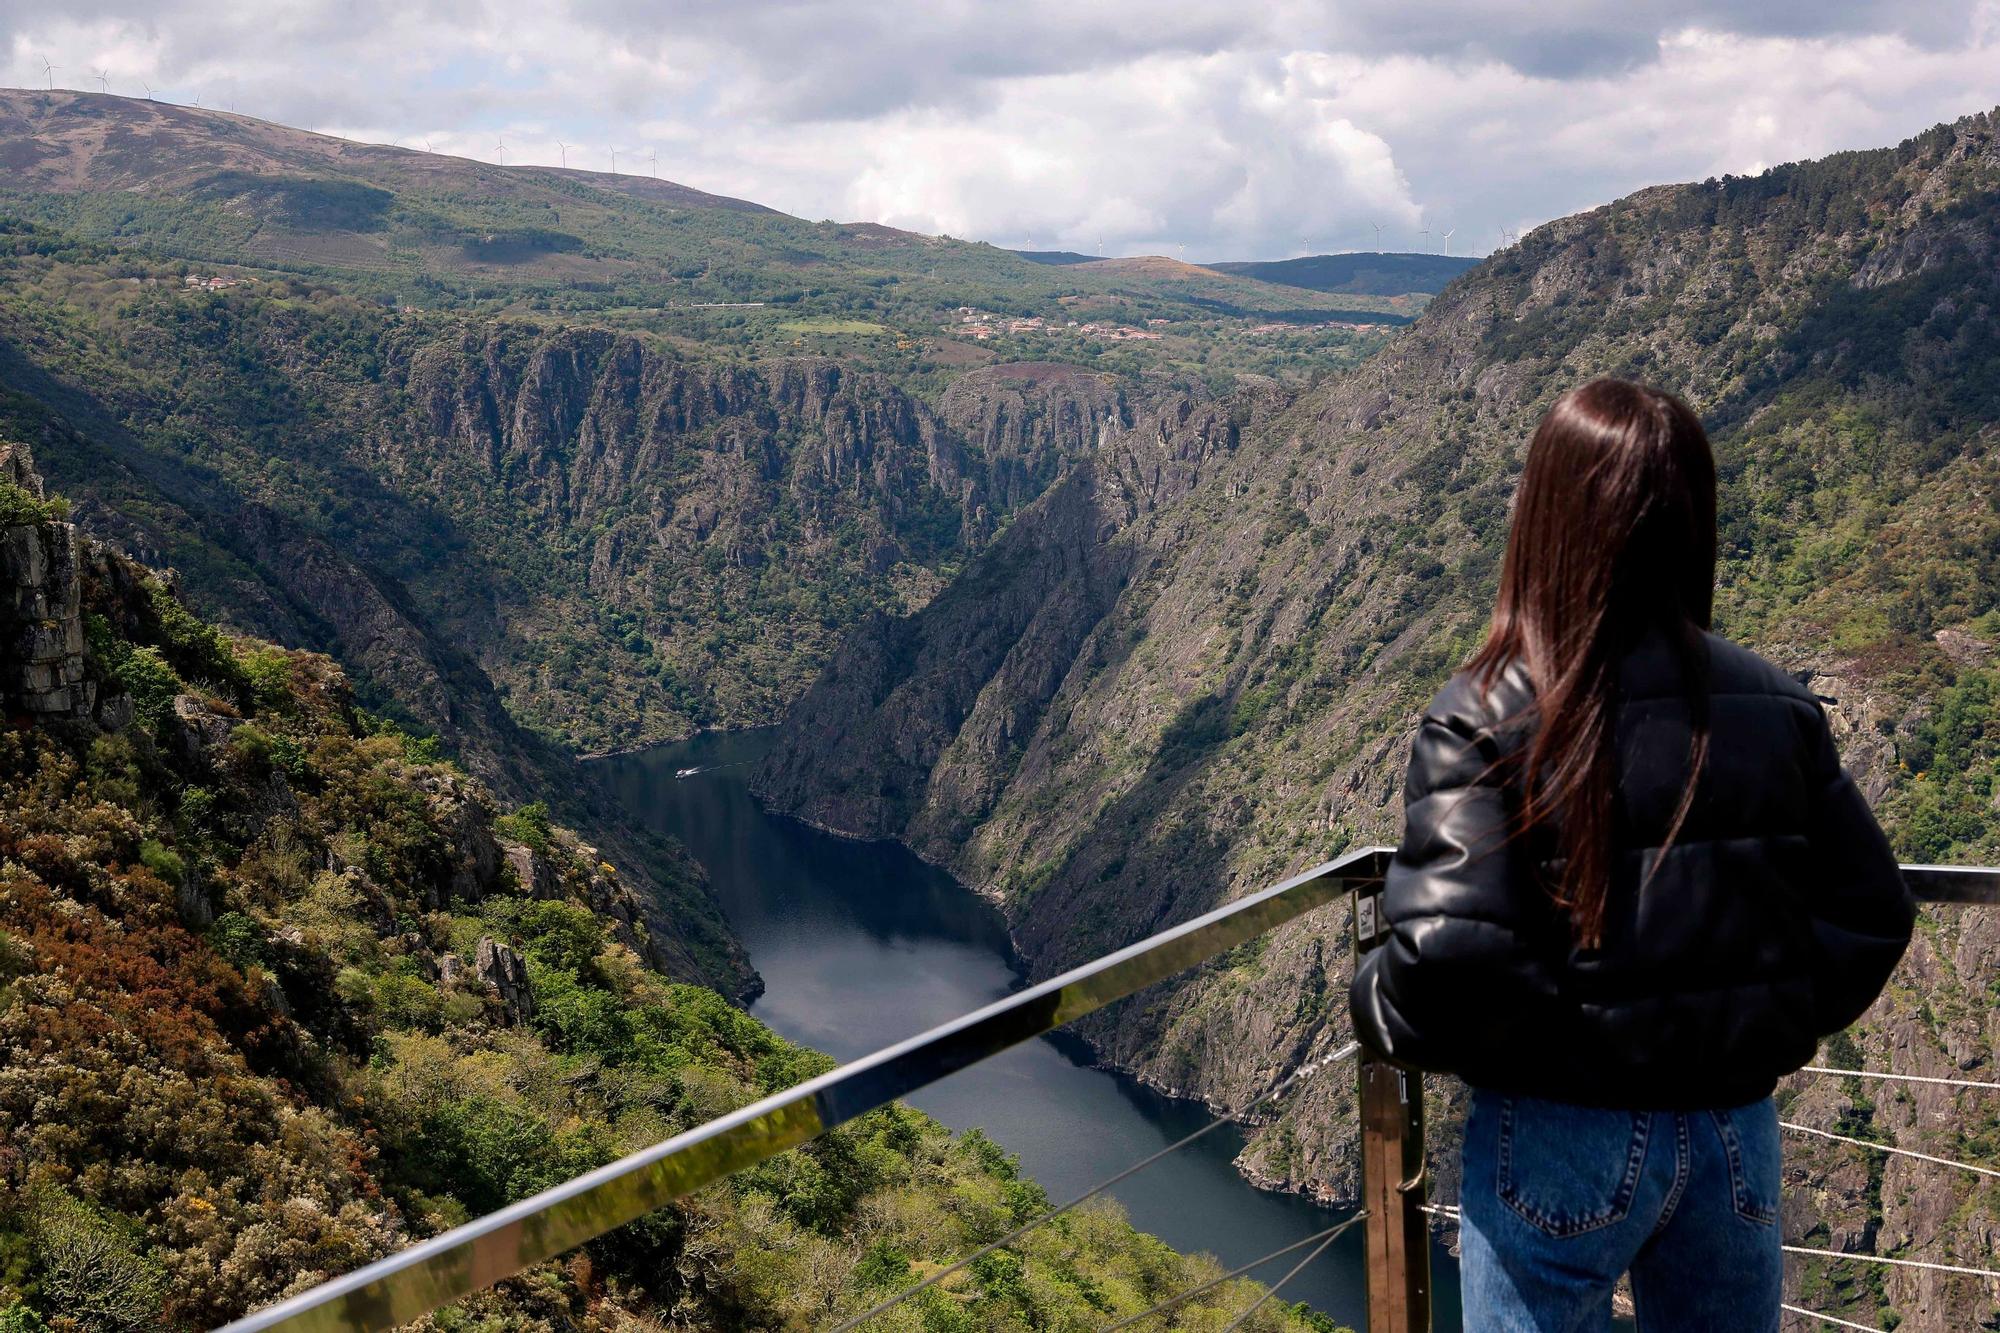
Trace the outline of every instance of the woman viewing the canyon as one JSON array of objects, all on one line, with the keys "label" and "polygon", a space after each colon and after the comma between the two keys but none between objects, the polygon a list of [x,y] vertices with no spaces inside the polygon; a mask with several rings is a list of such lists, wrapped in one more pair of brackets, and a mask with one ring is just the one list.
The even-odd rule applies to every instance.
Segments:
[{"label": "woman viewing the canyon", "polygon": [[1430,704],[1415,739],[1405,789],[1406,833],[1386,877],[1388,940],[1358,966],[1350,998],[1357,1037],[1391,1060],[1460,1077],[1471,1087],[1461,1190],[1464,1310],[1467,1333],[1567,1333],[1608,1328],[1614,1284],[1628,1271],[1643,1333],[1769,1333],[1779,1328],[1779,1134],[1772,1089],[1870,1006],[1907,946],[1915,912],[1885,837],[1839,760],[1820,701],[1784,671],[1710,632],[1716,549],[1715,463],[1700,422],[1674,395],[1603,378],[1563,394],[1539,425],[1529,448],[1487,642]]}]

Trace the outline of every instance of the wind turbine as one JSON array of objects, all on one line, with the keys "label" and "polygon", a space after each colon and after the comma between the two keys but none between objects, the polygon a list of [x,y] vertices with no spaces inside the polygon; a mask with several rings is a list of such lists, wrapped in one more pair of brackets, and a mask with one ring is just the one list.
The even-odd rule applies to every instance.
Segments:
[{"label": "wind turbine", "polygon": [[1455,228],[1442,232],[1443,248],[1443,253],[1448,256],[1449,254],[1449,247],[1451,239],[1455,233]]},{"label": "wind turbine", "polygon": [[504,136],[501,136],[497,144],[498,160],[500,165],[504,166],[504,158],[506,147],[504,140]]},{"label": "wind turbine", "polygon": [[422,142],[426,153],[434,154],[431,140],[425,138]]},{"label": "wind turbine", "polygon": [[1185,243],[1180,243],[1178,247],[1178,257],[1181,263],[1185,264]]},{"label": "wind turbine", "polygon": [[649,149],[647,160],[649,165],[650,174],[657,178],[657,156],[656,151]]},{"label": "wind turbine", "polygon": [[1375,233],[1376,245],[1376,251],[1378,254],[1382,252],[1381,239],[1382,229],[1382,224],[1372,224]]},{"label": "wind turbine", "polygon": [[617,174],[617,151],[614,147],[609,149],[611,160],[611,174]]},{"label": "wind turbine", "polygon": [[561,166],[566,169],[567,164],[566,157],[566,152],[568,145],[560,141],[557,141],[560,155],[561,154]]},{"label": "wind turbine", "polygon": [[1421,235],[1423,239],[1424,250],[1428,250],[1430,242],[1431,230],[1426,219],[1419,219],[1422,224]]},{"label": "wind turbine", "polygon": [[108,93],[108,68],[99,71],[91,77],[99,81],[101,86],[101,92]]},{"label": "wind turbine", "polygon": [[145,89],[146,93],[146,99],[150,101],[154,99],[154,91],[151,86],[142,80],[142,85]]},{"label": "wind turbine", "polygon": [[52,73],[61,68],[50,63],[45,56],[40,58],[42,62],[47,83],[47,90],[52,91],[53,86]]}]

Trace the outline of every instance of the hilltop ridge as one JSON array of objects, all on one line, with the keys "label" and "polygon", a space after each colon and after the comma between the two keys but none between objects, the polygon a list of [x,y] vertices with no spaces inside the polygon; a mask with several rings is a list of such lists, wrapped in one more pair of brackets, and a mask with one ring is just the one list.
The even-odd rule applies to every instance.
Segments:
[{"label": "hilltop ridge", "polygon": [[[299,129],[225,110],[107,94],[64,90],[0,89],[0,169],[11,173],[10,188],[80,191],[127,190],[172,192],[200,184],[223,172],[271,178],[298,172],[327,172],[393,189],[420,183],[433,187],[446,180],[452,188],[562,197],[564,183],[574,182],[684,207],[775,213],[764,205],[713,194],[652,176],[538,166],[513,167],[402,146],[363,143]],[[373,201],[356,194],[353,204],[366,209]]]}]

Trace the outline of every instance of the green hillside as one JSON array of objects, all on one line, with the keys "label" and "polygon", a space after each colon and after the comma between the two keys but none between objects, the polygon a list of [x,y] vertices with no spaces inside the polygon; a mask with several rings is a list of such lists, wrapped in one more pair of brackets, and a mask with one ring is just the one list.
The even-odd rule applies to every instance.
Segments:
[{"label": "green hillside", "polygon": [[1436,293],[1455,278],[1481,262],[1473,258],[1428,253],[1354,252],[1338,254],[1307,256],[1277,261],[1234,261],[1213,263],[1206,266],[1224,273],[1252,278],[1264,282],[1331,293],[1386,296],[1412,292]]},{"label": "green hillside", "polygon": [[870,615],[916,610],[1113,420],[1126,421],[1156,399],[1248,381],[1294,385],[1365,358],[1424,298],[1331,299],[1164,261],[1116,261],[1057,272],[992,247],[868,226],[817,224],[644,176],[508,167],[334,139],[211,110],[79,93],[0,91],[0,427],[28,440],[94,528],[179,569],[195,605],[247,632],[337,655],[371,705],[437,734],[484,779],[507,789],[527,749],[599,751],[775,719],[814,676],[840,633]]},{"label": "green hillside", "polygon": [[[580,316],[750,354],[837,349],[876,365],[908,371],[954,363],[928,343],[948,340],[958,308],[1142,328],[1157,318],[1211,334],[1274,312],[1365,311],[1407,315],[1409,303],[1333,301],[1243,277],[1227,280],[1228,300],[1190,299],[1188,276],[1054,269],[989,245],[859,223],[813,222],[643,175],[500,165],[391,146],[358,144],[209,109],[70,91],[0,90],[0,207],[56,231],[127,253],[330,281],[347,293],[397,306]],[[1240,367],[1273,374],[1284,362],[1246,346],[1233,357],[1181,341],[1170,348],[1122,347],[1130,366]],[[862,321],[871,332],[804,333],[799,319],[835,315]],[[1078,335],[1045,337],[1063,359],[1093,359]],[[1353,336],[1330,330],[1316,344],[1335,349]]]},{"label": "green hillside", "polygon": [[[33,598],[64,632],[32,639],[63,690],[52,691],[15,655],[0,666],[0,898],[0,1327],[19,1333],[113,1333],[210,1328],[314,1280],[335,1275],[820,1072],[829,1061],[783,1041],[712,991],[664,976],[645,906],[610,863],[536,804],[511,808],[424,742],[360,710],[330,660],[220,633],[192,616],[154,573],[75,535],[60,501],[43,499],[21,449],[0,444],[0,544],[7,552],[5,617]],[[995,1144],[895,1106],[520,1275],[426,1323],[439,1331],[623,1328],[810,1329],[839,1320],[1047,1208],[1047,1198]],[[1126,1225],[1114,1207],[1088,1207],[913,1300],[883,1326],[913,1331],[1094,1327],[1220,1275],[1213,1261],[1184,1258]],[[1232,1280],[1189,1302],[1186,1318],[1221,1322],[1260,1291]],[[1325,1321],[1276,1301],[1249,1327],[1331,1333]]]}]

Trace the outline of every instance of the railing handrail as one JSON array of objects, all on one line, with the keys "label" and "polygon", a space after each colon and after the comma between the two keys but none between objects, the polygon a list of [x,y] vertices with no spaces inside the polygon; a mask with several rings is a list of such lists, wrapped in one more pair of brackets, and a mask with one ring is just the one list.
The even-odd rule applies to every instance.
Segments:
[{"label": "railing handrail", "polygon": [[812,1079],[239,1319],[220,1332],[385,1329],[402,1324],[624,1224],[691,1192],[937,1081],[1007,1047],[1052,1030],[1229,950],[1381,876],[1392,849],[1367,846]]},{"label": "railing handrail", "polygon": [[1914,896],[1923,901],[1947,903],[2000,904],[2000,868],[1955,866],[1928,864],[1905,864],[1901,868],[1905,882]]}]

